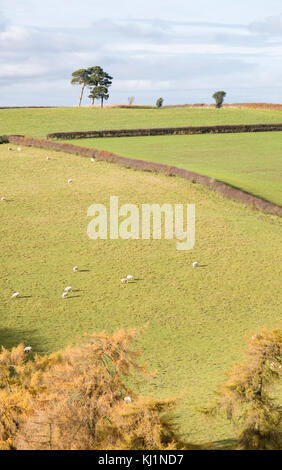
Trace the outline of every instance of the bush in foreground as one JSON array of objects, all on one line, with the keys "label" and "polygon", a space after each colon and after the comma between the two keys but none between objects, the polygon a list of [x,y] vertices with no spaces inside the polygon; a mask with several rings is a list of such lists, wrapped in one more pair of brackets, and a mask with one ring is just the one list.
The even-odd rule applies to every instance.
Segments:
[{"label": "bush in foreground", "polygon": [[[87,335],[82,344],[67,348],[57,353],[46,356],[35,355],[31,357],[24,353],[24,346],[20,345],[9,350],[3,348],[0,357],[0,449],[76,450],[97,449],[121,449],[125,450],[136,449],[189,449],[197,447],[182,442],[175,431],[171,412],[174,406],[174,400],[159,401],[137,396],[129,389],[125,382],[136,377],[136,373],[143,375],[147,371],[137,363],[139,354],[128,347],[136,334],[135,330],[125,332],[121,330],[110,336],[104,335]],[[124,399],[127,395],[133,400],[128,403]]]}]

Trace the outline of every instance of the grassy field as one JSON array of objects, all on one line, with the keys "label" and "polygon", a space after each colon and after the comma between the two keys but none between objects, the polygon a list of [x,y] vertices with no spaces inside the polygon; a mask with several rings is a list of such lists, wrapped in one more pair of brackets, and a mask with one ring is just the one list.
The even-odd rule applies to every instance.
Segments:
[{"label": "grassy field", "polygon": [[281,156],[282,140],[282,132],[265,133],[257,133],[214,135],[167,136],[119,138],[81,139],[66,142],[84,146],[107,150],[122,156],[163,163],[191,170],[220,180],[282,206],[282,160]]},{"label": "grassy field", "polygon": [[[262,326],[273,327],[281,321],[280,269],[281,265],[281,219],[252,211],[186,180],[124,169],[112,164],[93,163],[87,158],[24,147],[21,152],[8,152],[8,145],[0,145],[0,197],[5,196],[8,202],[0,202],[1,225],[0,304],[0,344],[10,347],[22,341],[40,352],[47,353],[63,347],[85,332],[106,330],[110,332],[117,328],[138,327],[150,322],[145,334],[140,341],[144,358],[150,370],[158,369],[158,376],[141,387],[143,392],[151,393],[161,398],[182,395],[178,408],[178,423],[183,434],[193,441],[227,441],[234,437],[234,430],[226,421],[204,422],[195,409],[213,397],[213,391],[233,362],[241,359],[246,335]],[[89,240],[86,231],[91,218],[87,217],[87,208],[94,203],[102,203],[108,206],[110,195],[118,195],[121,203],[196,203],[196,244],[194,250],[182,252],[176,250],[175,241],[161,240]],[[128,274],[136,275],[137,281],[128,285],[121,285],[120,278]],[[72,285],[75,291],[67,300],[60,297],[66,285]],[[10,295],[17,290],[23,297],[13,300]],[[197,259],[201,266],[194,270],[191,263]],[[81,271],[74,274],[71,268],[77,264]],[[73,179],[72,185],[67,184],[68,177]]]},{"label": "grassy field", "polygon": [[[281,151],[282,133],[255,133],[227,135],[215,135],[171,136],[84,140],[80,139],[73,142],[79,145],[105,149],[124,156],[170,164],[211,176],[278,204],[282,203],[281,179],[282,166]],[[282,122],[282,115],[280,111],[257,109],[243,109],[227,108],[221,109],[177,108],[156,109],[84,108],[19,109],[0,109],[0,135],[7,133],[39,137],[45,137],[47,133],[58,131],[147,127],[159,127],[243,123]]]},{"label": "grassy field", "polygon": [[47,133],[65,131],[104,129],[139,128],[156,127],[214,125],[227,124],[278,123],[282,122],[282,115],[281,111],[257,109],[241,109],[229,108],[217,109],[183,108],[145,109],[134,109],[106,108],[102,109],[96,108],[77,108],[30,109],[0,109],[0,134],[22,134],[37,137],[45,137]]}]

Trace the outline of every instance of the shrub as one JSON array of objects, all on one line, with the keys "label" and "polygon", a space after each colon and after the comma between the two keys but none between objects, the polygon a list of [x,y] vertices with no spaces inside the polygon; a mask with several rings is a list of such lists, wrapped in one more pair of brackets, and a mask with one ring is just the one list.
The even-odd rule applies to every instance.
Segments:
[{"label": "shrub", "polygon": [[0,136],[0,144],[4,144],[9,143],[9,141],[7,137],[5,136]]},{"label": "shrub", "polygon": [[282,328],[277,328],[272,330],[262,329],[248,340],[248,349],[246,353],[247,358],[243,363],[235,365],[229,374],[226,384],[222,385],[217,393],[217,400],[209,407],[201,411],[210,416],[214,416],[219,413],[223,413],[229,420],[233,420],[239,427],[238,450],[280,450],[282,446],[282,418],[281,407],[273,396],[273,386],[281,380],[282,372]]},{"label": "shrub", "polygon": [[[105,449],[109,450],[120,449],[128,450],[133,449],[178,449],[193,448],[179,439],[175,431],[171,413],[174,406],[174,400],[153,400],[136,395],[127,384],[129,378],[133,379],[138,374],[148,374],[138,362],[139,352],[132,350],[129,346],[136,334],[135,330],[127,331],[119,330],[110,337],[105,334],[95,335],[87,335],[82,343],[48,356],[26,355],[23,344],[15,347],[10,351],[4,348],[0,354],[0,449],[75,450]],[[132,403],[127,403],[123,398],[129,395],[132,399]]]}]

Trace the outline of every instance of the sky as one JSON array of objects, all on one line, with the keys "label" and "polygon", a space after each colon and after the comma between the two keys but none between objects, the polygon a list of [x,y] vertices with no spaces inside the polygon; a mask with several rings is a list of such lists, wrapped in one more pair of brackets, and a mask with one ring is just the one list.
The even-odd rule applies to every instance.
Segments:
[{"label": "sky", "polygon": [[[214,91],[223,90],[227,93],[226,102],[282,102],[282,0],[276,0],[117,0],[47,0],[0,0],[0,106],[72,106],[78,103],[80,89],[70,83],[73,70],[99,65],[113,77],[108,104],[127,104],[129,97],[135,96],[134,104],[155,104],[157,98],[163,97],[165,104],[211,103]],[[85,92],[83,104],[89,104],[88,91]]]}]

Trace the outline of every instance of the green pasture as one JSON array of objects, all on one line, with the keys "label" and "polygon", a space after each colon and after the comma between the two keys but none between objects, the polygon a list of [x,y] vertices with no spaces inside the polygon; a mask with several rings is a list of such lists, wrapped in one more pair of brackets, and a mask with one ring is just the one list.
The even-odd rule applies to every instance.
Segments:
[{"label": "green pasture", "polygon": [[204,175],[212,177],[263,198],[268,201],[282,205],[282,132],[267,132],[263,133],[226,134],[214,135],[191,135],[117,138],[83,139],[65,141],[74,144],[106,150],[123,156],[162,163],[194,171]]},{"label": "green pasture", "polygon": [[18,109],[0,109],[0,134],[23,134],[27,136],[45,137],[47,133],[65,131],[75,131],[101,129],[141,128],[156,127],[193,126],[210,125],[231,124],[278,123],[282,122],[282,115],[281,111],[254,109],[225,108],[219,109],[186,108],[140,109],[106,108],[74,108]]},{"label": "green pasture", "polygon": [[[210,441],[221,446],[230,445],[235,430],[225,421],[203,421],[196,409],[214,396],[214,391],[234,361],[241,360],[246,337],[263,326],[274,327],[281,321],[281,219],[254,211],[214,193],[201,186],[181,179],[124,169],[115,165],[97,162],[93,163],[87,158],[32,148],[22,148],[22,152],[8,151],[8,145],[0,145],[0,197],[6,197],[7,201],[0,201],[0,229],[1,251],[0,278],[0,344],[10,348],[20,342],[32,346],[35,352],[46,353],[60,349],[85,332],[113,331],[118,328],[140,327],[150,322],[138,345],[143,349],[143,357],[150,370],[158,370],[157,379],[148,379],[138,390],[162,398],[172,396],[180,396],[176,418],[182,434],[194,442]],[[196,207],[196,245],[191,251],[177,251],[175,240],[90,240],[87,235],[87,227],[92,218],[87,216],[87,208],[94,203],[103,203],[108,208],[110,195],[119,196],[119,204],[166,203],[194,203]],[[133,274],[137,281],[123,286],[119,280],[128,274]],[[73,286],[73,294],[67,299],[60,298],[67,285]],[[21,293],[21,298],[12,299],[11,295],[17,291]],[[191,268],[195,259],[201,265],[197,268]],[[81,270],[75,274],[72,269],[77,264]],[[66,183],[69,178],[74,179],[72,184]],[[23,133],[32,133],[20,128]],[[60,125],[66,130],[66,123]]]}]

